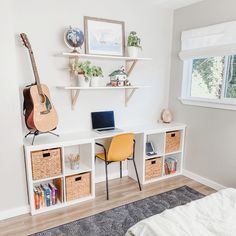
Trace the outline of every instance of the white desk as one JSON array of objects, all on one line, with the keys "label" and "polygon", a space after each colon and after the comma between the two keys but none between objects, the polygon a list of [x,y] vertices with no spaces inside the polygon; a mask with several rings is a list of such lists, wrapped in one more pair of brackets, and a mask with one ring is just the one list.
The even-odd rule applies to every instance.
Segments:
[{"label": "white desk", "polygon": [[[24,146],[27,171],[28,187],[31,210],[32,215],[63,207],[91,199],[95,197],[95,183],[97,182],[95,178],[95,170],[96,168],[94,162],[95,150],[95,141],[105,141],[110,139],[114,136],[121,133],[131,132],[135,134],[136,145],[135,158],[141,184],[143,185],[152,182],[157,181],[179,175],[182,173],[183,158],[185,131],[185,125],[179,123],[163,124],[159,124],[124,127],[119,127],[123,132],[112,132],[104,134],[99,134],[93,131],[77,132],[79,133],[62,134],[59,138],[52,135],[44,134],[36,137],[34,145],[32,147],[30,138],[25,141]],[[34,208],[33,186],[42,182],[49,182],[56,178],[61,178],[63,181],[64,200],[66,194],[65,189],[65,178],[68,176],[86,172],[91,172],[91,195],[87,197],[71,202],[66,202],[65,199],[61,204],[36,210]],[[32,178],[31,152],[53,148],[57,148],[61,148],[62,158],[62,166],[63,172],[60,176],[34,181]],[[166,176],[164,174],[164,164],[163,167],[163,174],[161,177],[147,181],[145,179],[145,162],[146,158],[145,149],[145,145],[148,140],[153,142],[156,147],[158,155],[164,159],[169,156],[172,156],[178,160],[178,169],[175,174]],[[173,153],[165,153],[165,144],[166,132],[174,131],[179,129],[181,132],[181,149]],[[80,169],[76,170],[71,170],[68,164],[67,155],[70,153],[79,153],[81,157]],[[132,163],[128,164],[125,175],[128,175],[136,181],[136,177]],[[115,170],[114,167],[111,172]]]}]

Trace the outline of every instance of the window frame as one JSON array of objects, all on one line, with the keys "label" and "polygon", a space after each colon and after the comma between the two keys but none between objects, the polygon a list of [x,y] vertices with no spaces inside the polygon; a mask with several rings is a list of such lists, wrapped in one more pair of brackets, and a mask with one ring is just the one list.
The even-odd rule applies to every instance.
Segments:
[{"label": "window frame", "polygon": [[183,61],[183,75],[181,93],[181,97],[179,97],[179,99],[183,104],[187,105],[191,105],[205,107],[234,110],[236,110],[236,98],[227,98],[225,97],[226,93],[226,88],[228,80],[227,77],[228,72],[229,68],[229,60],[230,56],[224,56],[225,58],[225,63],[223,79],[222,87],[221,91],[221,95],[219,99],[210,98],[192,97],[191,94],[192,73],[192,69],[193,59],[189,60]]}]

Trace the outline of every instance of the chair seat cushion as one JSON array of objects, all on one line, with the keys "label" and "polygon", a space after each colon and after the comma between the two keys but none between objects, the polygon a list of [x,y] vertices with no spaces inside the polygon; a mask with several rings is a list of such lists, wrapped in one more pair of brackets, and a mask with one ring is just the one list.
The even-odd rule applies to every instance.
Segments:
[{"label": "chair seat cushion", "polygon": [[97,153],[96,156],[97,157],[102,160],[105,160],[105,154],[103,153]]},{"label": "chair seat cushion", "polygon": [[[105,161],[105,154],[103,153],[97,153],[95,156],[100,159],[104,161]],[[128,159],[129,158],[127,158],[126,157],[122,159],[120,158],[117,159],[115,158],[114,157],[112,161],[108,160],[110,162],[115,162],[124,161]],[[107,157],[108,159],[108,155],[107,153]]]}]

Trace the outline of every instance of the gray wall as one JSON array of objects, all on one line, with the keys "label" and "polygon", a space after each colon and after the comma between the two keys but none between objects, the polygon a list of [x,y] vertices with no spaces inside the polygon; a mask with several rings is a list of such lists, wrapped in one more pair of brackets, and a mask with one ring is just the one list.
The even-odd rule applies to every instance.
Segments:
[{"label": "gray wall", "polygon": [[170,88],[170,96],[169,105],[177,121],[185,122],[188,126],[186,140],[185,169],[199,175],[207,178],[218,183],[228,187],[236,187],[236,111],[225,110],[183,105],[178,99],[181,93],[183,65],[182,61],[177,57],[180,50],[180,43],[181,32],[184,30],[201,27],[224,22],[236,20],[236,0],[206,0],[204,1],[175,11],[174,18],[172,53],[171,75]]}]

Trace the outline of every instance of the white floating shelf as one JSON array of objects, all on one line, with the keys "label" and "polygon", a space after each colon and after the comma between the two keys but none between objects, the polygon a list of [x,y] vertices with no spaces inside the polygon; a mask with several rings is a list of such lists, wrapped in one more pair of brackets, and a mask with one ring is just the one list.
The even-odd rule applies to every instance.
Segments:
[{"label": "white floating shelf", "polygon": [[127,86],[117,87],[119,86],[115,87],[110,86],[96,87],[86,87],[70,86],[57,86],[57,88],[68,90],[109,90],[126,89],[137,89],[144,88],[148,88],[151,86]]},{"label": "white floating shelf", "polygon": [[100,55],[86,54],[80,53],[76,53],[70,52],[72,53],[67,52],[63,52],[62,54],[63,56],[74,57],[86,58],[97,59],[105,59],[122,60],[132,61],[145,60],[152,60],[152,58],[135,58],[123,56],[116,56]]},{"label": "white floating shelf", "polygon": [[66,90],[70,90],[72,93],[71,99],[72,109],[74,110],[79,94],[81,90],[125,90],[125,106],[127,106],[129,101],[137,89],[145,88],[149,88],[151,86],[140,86],[137,85],[133,86],[129,86],[115,87],[109,86],[105,87],[84,87],[66,86],[57,86],[57,88]]},{"label": "white floating shelf", "polygon": [[92,168],[91,168],[87,165],[83,163],[80,163],[79,169],[75,170],[72,170],[70,167],[70,163],[66,162],[65,165],[65,176],[75,175],[76,174],[80,174],[86,172],[91,172],[92,170]]}]

